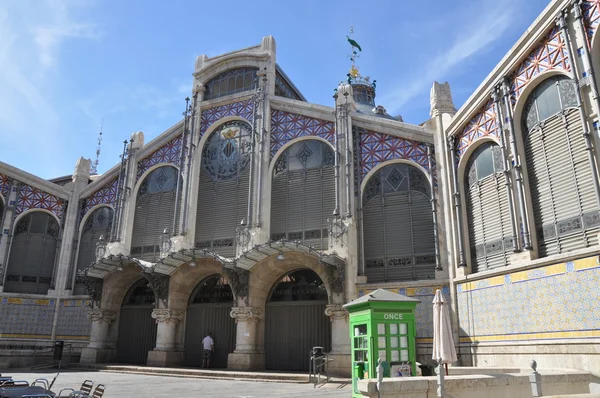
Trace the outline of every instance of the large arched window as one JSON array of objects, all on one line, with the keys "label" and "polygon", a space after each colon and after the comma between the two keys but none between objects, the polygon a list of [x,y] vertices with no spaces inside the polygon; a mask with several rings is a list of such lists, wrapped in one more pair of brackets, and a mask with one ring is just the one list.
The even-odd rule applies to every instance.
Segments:
[{"label": "large arched window", "polygon": [[[3,198],[0,197],[0,220],[3,220],[4,210],[4,202]],[[0,228],[3,228],[3,226],[0,226]]]},{"label": "large arched window", "polygon": [[328,226],[327,219],[332,217],[335,205],[334,154],[332,149],[326,144],[316,140],[307,140],[293,144],[280,155],[276,162],[273,174],[271,198],[271,240],[286,239],[290,241],[300,241],[307,245],[311,245],[318,250],[326,249],[328,244]]},{"label": "large arched window", "polygon": [[538,86],[529,97],[524,111],[522,124],[529,183],[540,256],[544,256],[565,252],[598,244],[597,234],[600,226],[600,219],[594,189],[583,130],[577,108],[576,83],[572,80],[562,76],[548,79]]},{"label": "large arched window", "polygon": [[235,257],[235,241],[236,229],[247,215],[249,190],[249,167],[251,144],[251,125],[237,120],[223,124],[209,137],[203,149],[198,196],[197,218],[196,225],[196,247],[205,248],[226,257]]},{"label": "large arched window", "polygon": [[237,68],[223,73],[210,80],[206,85],[206,90],[203,99],[208,100],[253,89],[256,87],[256,73],[259,68]]},{"label": "large arched window", "polygon": [[163,166],[154,170],[145,178],[140,187],[137,195],[131,247],[131,255],[140,259],[154,262],[159,260],[160,252],[160,238],[165,229],[172,230],[176,196],[177,180],[180,174],[174,166]]},{"label": "large arched window", "polygon": [[59,225],[55,218],[48,214],[40,211],[36,211],[23,216],[15,226],[14,235],[12,240],[7,268],[6,282],[4,288],[4,292],[46,294],[51,286],[54,269],[59,231]]},{"label": "large arched window", "polygon": [[[79,242],[79,247],[76,272],[80,271],[88,267],[96,261],[96,246],[101,236],[108,241],[111,230],[113,215],[113,210],[109,207],[100,207],[93,211],[87,218],[82,230]],[[85,286],[79,283],[74,286],[74,294],[79,295],[85,294]]]},{"label": "large arched window", "polygon": [[366,185],[363,197],[363,214],[364,254],[366,266],[366,274],[369,282],[399,281],[431,279],[435,278],[435,250],[433,216],[431,206],[431,190],[429,181],[423,173],[415,167],[407,164],[393,164],[382,168],[373,175]]},{"label": "large arched window", "polygon": [[507,265],[509,261],[509,254],[513,249],[512,226],[507,194],[508,190],[503,173],[503,162],[501,149],[498,145],[491,143],[485,143],[478,147],[468,160],[465,176],[466,205],[472,267],[473,272],[475,272]]}]

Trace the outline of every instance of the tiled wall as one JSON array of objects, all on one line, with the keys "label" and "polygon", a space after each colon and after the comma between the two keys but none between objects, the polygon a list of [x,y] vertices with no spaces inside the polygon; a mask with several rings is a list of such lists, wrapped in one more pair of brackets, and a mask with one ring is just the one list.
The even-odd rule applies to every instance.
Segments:
[{"label": "tiled wall", "polygon": [[[56,309],[56,299],[32,299],[8,297],[0,297],[0,338],[15,338],[48,340],[52,339],[52,330]],[[88,340],[90,331],[90,322],[87,316],[89,302],[85,300],[60,300],[56,333],[56,339],[73,340]]]},{"label": "tiled wall", "polygon": [[[415,311],[417,340],[418,343],[428,343],[432,342],[433,334],[433,300],[436,289],[441,289],[446,302],[450,303],[450,292],[448,286],[433,286],[429,287],[405,288],[402,287],[388,288],[385,289],[393,292],[417,299],[421,301],[416,307]],[[364,289],[358,288],[359,297],[369,293],[377,289]]]},{"label": "tiled wall", "polygon": [[544,339],[600,337],[600,312],[598,308],[600,301],[600,263],[598,255],[570,262],[556,264],[531,270],[518,272],[457,285],[461,342],[506,341],[527,341]]}]

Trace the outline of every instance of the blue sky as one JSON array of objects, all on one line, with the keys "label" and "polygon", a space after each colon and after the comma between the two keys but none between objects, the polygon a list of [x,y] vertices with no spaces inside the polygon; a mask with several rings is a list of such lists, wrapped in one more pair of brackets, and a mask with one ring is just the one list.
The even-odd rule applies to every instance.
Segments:
[{"label": "blue sky", "polygon": [[89,0],[3,0],[0,5],[0,160],[47,179],[71,173],[79,156],[94,158],[97,134],[104,118],[104,138],[98,171],[102,173],[118,162],[123,140],[136,131],[144,131],[147,142],[178,121],[184,108],[184,98],[190,93],[195,57],[201,54],[211,56],[258,44],[263,36],[273,35],[277,43],[277,61],[310,102],[332,106],[332,91],[349,70],[348,49],[345,37],[352,25],[355,30],[354,38],[364,48],[358,63],[362,74],[377,80],[377,104],[382,105],[393,115],[402,115],[406,122],[418,124],[429,118],[429,91],[433,81],[449,81],[457,108],[463,103],[545,7],[548,0],[518,0],[342,1],[297,1]]}]

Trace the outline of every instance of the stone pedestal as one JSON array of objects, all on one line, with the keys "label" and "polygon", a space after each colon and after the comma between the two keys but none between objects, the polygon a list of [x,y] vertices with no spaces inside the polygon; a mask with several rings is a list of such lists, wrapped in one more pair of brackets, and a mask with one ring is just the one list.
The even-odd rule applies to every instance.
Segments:
[{"label": "stone pedestal", "polygon": [[112,362],[116,356],[116,349],[107,347],[107,343],[110,325],[116,318],[116,311],[93,309],[89,311],[88,316],[91,321],[90,342],[88,346],[82,350],[80,363],[105,363]]},{"label": "stone pedestal", "polygon": [[164,309],[155,309],[152,313],[152,318],[156,320],[157,324],[157,339],[155,348],[148,353],[147,366],[155,366],[162,367],[179,365],[183,363],[184,357],[184,353],[176,350],[175,344],[176,340],[176,329],[177,325],[184,317],[184,312],[180,310]]},{"label": "stone pedestal", "polygon": [[325,313],[330,319],[332,323],[332,347],[331,351],[328,355],[329,359],[333,361],[328,364],[328,373],[332,375],[344,377],[350,377],[351,373],[351,344],[349,336],[348,316],[348,312],[343,308],[341,304],[330,304],[326,306]]},{"label": "stone pedestal", "polygon": [[237,370],[258,370],[265,369],[266,365],[266,356],[264,352],[257,351],[257,332],[257,324],[263,316],[264,312],[263,309],[250,307],[233,307],[229,315],[236,320],[236,326],[237,330],[236,339],[236,350],[228,355],[228,369]]}]

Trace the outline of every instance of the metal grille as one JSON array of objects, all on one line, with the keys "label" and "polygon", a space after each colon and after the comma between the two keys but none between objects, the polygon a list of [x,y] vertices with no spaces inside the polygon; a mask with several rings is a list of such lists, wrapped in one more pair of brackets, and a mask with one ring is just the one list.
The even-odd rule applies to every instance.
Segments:
[{"label": "metal grille", "polygon": [[323,143],[314,140],[299,142],[289,147],[276,162],[272,184],[271,205],[271,240],[286,239],[290,241],[299,241],[318,250],[326,249],[328,244],[327,221],[332,215],[335,205],[335,185],[333,163],[333,152],[330,147]]},{"label": "metal grille", "polygon": [[[101,236],[108,241],[111,232],[113,215],[113,209],[106,207],[96,209],[88,218],[82,230],[79,245],[76,271],[82,270],[93,264],[96,260],[96,246]],[[76,295],[85,295],[85,285],[80,283],[76,283],[73,292]]]},{"label": "metal grille", "polygon": [[365,188],[363,217],[365,269],[369,282],[433,279],[435,275],[435,249],[430,186],[425,176],[415,167],[405,164],[396,164],[382,168],[370,180]]},{"label": "metal grille", "polygon": [[142,260],[154,262],[158,261],[160,256],[160,237],[166,229],[170,231],[173,223],[176,196],[177,178],[180,178],[178,170],[170,165],[156,169],[147,176],[140,187],[136,202],[131,248],[131,255]]},{"label": "metal grille", "polygon": [[206,89],[204,97],[205,100],[213,99],[237,93],[254,89],[256,86],[256,73],[259,68],[239,68],[224,72],[209,81],[206,85]]},{"label": "metal grille", "polygon": [[250,134],[252,128],[246,123],[236,121],[223,124],[208,140],[203,151],[198,196],[195,242],[197,247],[206,248],[225,257],[234,257],[236,229],[247,215],[248,211]]},{"label": "metal grille", "polygon": [[[597,235],[599,230],[598,213],[592,181],[592,175],[586,151],[586,145],[577,109],[569,108],[544,120],[530,129],[525,138],[525,148],[531,196],[537,233],[540,256],[546,256],[570,251],[598,244]],[[532,107],[536,105],[535,95],[534,100]]]},{"label": "metal grille", "polygon": [[467,221],[469,236],[472,268],[474,272],[501,267],[509,264],[510,254],[513,250],[513,240],[509,206],[507,196],[507,189],[503,172],[503,166],[502,155],[500,147],[491,143],[487,143],[480,146],[472,155],[466,167],[465,182],[466,187]]},{"label": "metal grille", "polygon": [[8,260],[6,281],[4,285],[4,291],[14,293],[47,294],[52,282],[59,232],[59,225],[53,217],[43,212],[33,212],[20,219],[16,226],[10,250],[10,255]]}]

